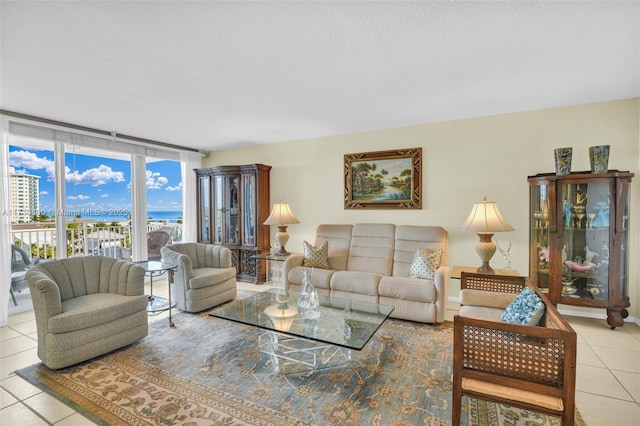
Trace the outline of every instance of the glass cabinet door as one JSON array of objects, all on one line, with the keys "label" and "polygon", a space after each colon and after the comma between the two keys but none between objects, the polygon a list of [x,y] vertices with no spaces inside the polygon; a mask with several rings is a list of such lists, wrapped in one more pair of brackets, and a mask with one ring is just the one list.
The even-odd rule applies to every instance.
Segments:
[{"label": "glass cabinet door", "polygon": [[562,230],[560,239],[562,259],[562,296],[567,297],[594,300],[607,300],[609,292],[609,250],[611,237],[610,202],[610,182],[561,183],[559,190],[562,203]]},{"label": "glass cabinet door", "polygon": [[226,199],[226,222],[228,225],[225,236],[227,244],[239,244],[239,206],[238,208],[239,200],[238,196],[239,176],[231,176],[227,178]]},{"label": "glass cabinet door", "polygon": [[213,206],[214,224],[213,242],[221,244],[224,242],[223,238],[225,214],[224,191],[224,183],[226,179],[224,176],[217,176],[213,178],[214,186]]},{"label": "glass cabinet door", "polygon": [[243,238],[243,244],[248,245],[254,245],[256,242],[256,205],[255,182],[256,179],[254,174],[249,175],[243,175],[243,186],[242,191],[244,211]]},{"label": "glass cabinet door", "polygon": [[551,204],[549,196],[549,184],[541,184],[531,187],[530,196],[530,215],[530,236],[529,240],[531,245],[529,252],[531,257],[529,262],[530,266],[530,278],[542,289],[549,289],[550,235],[550,212]]},{"label": "glass cabinet door", "polygon": [[210,195],[211,189],[209,177],[199,177],[199,210],[201,213],[199,219],[199,241],[204,242],[211,242],[210,233],[211,220],[210,215]]}]

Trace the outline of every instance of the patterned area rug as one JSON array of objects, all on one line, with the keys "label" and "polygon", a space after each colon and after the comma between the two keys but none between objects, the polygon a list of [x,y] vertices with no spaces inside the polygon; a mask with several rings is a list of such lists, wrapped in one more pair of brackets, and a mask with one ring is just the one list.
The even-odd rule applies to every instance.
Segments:
[{"label": "patterned area rug", "polygon": [[[388,319],[361,352],[353,351],[350,358],[333,367],[286,374],[276,371],[272,359],[258,350],[257,329],[201,314],[178,313],[174,316],[175,328],[169,328],[165,320],[150,323],[149,337],[129,347],[69,368],[55,371],[37,363],[16,373],[99,424],[114,425],[385,425],[403,426],[451,424],[452,324],[428,325]],[[559,425],[559,419],[489,403],[466,399],[463,425]]]}]

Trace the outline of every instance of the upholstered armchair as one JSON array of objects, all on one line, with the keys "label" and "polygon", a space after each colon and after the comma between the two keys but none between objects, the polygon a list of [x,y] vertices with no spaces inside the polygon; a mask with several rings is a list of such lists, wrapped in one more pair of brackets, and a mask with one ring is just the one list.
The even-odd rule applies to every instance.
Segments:
[{"label": "upholstered armchair", "polygon": [[140,340],[148,334],[147,306],[148,298],[144,293],[144,268],[129,262],[101,256],[86,256],[51,261],[34,266],[26,274],[35,313],[38,339],[38,356],[47,367],[57,369],[69,366],[109,352]]},{"label": "upholstered armchair", "polygon": [[181,243],[164,246],[161,250],[162,260],[179,266],[174,274],[174,282],[171,286],[172,298],[180,310],[188,312],[199,312],[233,299],[237,294],[236,271],[231,262],[231,252],[228,248],[216,245],[200,243]]}]

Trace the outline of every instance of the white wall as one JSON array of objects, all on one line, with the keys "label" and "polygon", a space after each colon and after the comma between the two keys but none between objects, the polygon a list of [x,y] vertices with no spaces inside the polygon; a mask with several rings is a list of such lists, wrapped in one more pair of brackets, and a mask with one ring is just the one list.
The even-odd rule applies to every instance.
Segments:
[{"label": "white wall", "polygon": [[[449,231],[449,264],[474,266],[480,263],[474,249],[478,235],[458,231],[474,203],[486,196],[497,203],[503,215],[516,231],[496,235],[499,241],[512,241],[512,264],[522,274],[528,274],[528,175],[554,171],[553,148],[568,146],[573,147],[573,171],[589,171],[588,146],[604,144],[611,145],[609,168],[634,172],[636,176],[632,185],[631,254],[631,314],[640,318],[640,274],[639,270],[640,250],[640,137],[639,133],[640,99],[635,99],[582,105],[383,130],[213,152],[203,162],[203,166],[258,163],[271,164],[271,203],[281,200],[289,203],[300,224],[289,226],[288,250],[301,252],[303,239],[312,241],[316,226],[321,223],[387,222],[399,224],[440,225]],[[390,149],[423,147],[422,209],[397,211],[383,210],[345,210],[343,202],[343,154]],[[457,297],[459,292],[458,281],[453,279],[450,296]],[[495,267],[505,266],[497,254],[490,263]]]}]

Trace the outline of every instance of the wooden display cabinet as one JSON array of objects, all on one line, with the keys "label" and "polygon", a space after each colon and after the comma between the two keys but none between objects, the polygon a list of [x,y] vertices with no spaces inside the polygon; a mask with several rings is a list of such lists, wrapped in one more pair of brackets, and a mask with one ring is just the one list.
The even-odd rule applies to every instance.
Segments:
[{"label": "wooden display cabinet", "polygon": [[219,166],[195,170],[197,178],[198,208],[198,242],[217,244],[230,248],[232,255],[232,262],[237,271],[237,279],[258,284],[266,281],[266,273],[263,262],[256,262],[255,256],[270,252],[270,227],[263,224],[270,214],[270,188],[269,175],[271,167],[263,164],[252,164],[236,166]]},{"label": "wooden display cabinet", "polygon": [[539,287],[548,291],[549,297],[553,303],[596,308],[605,308],[607,312],[607,322],[612,329],[623,325],[624,318],[628,317],[629,297],[629,257],[628,252],[629,240],[628,225],[630,197],[629,188],[634,173],[611,170],[603,174],[593,174],[589,172],[578,172],[560,176],[550,173],[531,176],[527,179],[530,185],[530,223],[529,276]]}]

